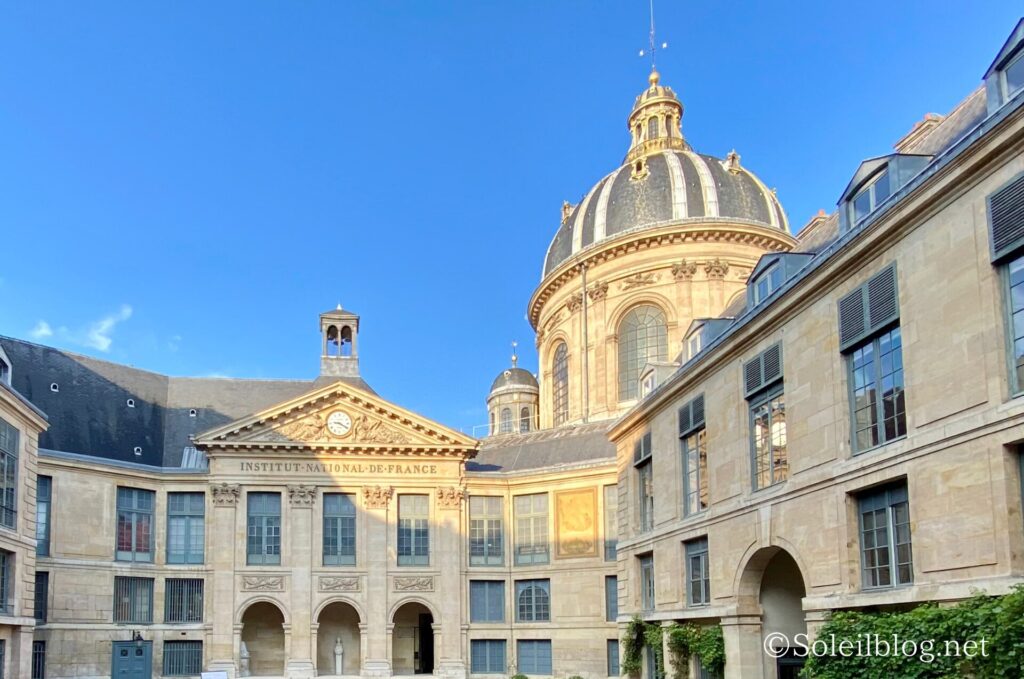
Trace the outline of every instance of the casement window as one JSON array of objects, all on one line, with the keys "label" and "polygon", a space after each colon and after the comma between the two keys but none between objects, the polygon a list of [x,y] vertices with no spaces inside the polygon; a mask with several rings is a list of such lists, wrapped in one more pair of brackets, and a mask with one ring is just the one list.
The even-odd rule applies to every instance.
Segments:
[{"label": "casement window", "polygon": [[875,175],[869,182],[854,195],[850,201],[850,207],[852,213],[850,222],[855,225],[872,212],[891,195],[891,183],[888,171],[884,170]]},{"label": "casement window", "polygon": [[202,641],[194,640],[169,640],[163,642],[163,656],[162,675],[167,676],[196,676],[201,674],[203,666],[203,648]]},{"label": "casement window", "polygon": [[201,492],[170,492],[167,497],[167,564],[204,564],[205,520],[205,494]]},{"label": "casement window", "polygon": [[655,586],[654,561],[652,555],[639,556],[640,590],[640,596],[641,610],[647,612],[655,610]]},{"label": "casement window", "polygon": [[499,433],[503,434],[512,433],[513,431],[513,421],[512,410],[509,408],[503,408],[500,412],[500,418]]},{"label": "casement window", "polygon": [[154,580],[151,578],[114,576],[113,623],[151,624],[153,620],[153,592]]},{"label": "casement window", "polygon": [[[1010,391],[1017,396],[1024,391],[1024,174],[1023,172],[988,197],[988,208],[992,261],[1001,271],[1007,321],[1007,341],[1010,370]],[[1024,64],[1024,60],[1018,57],[1018,61]]]},{"label": "casement window", "polygon": [[9,551],[0,549],[0,613],[7,615],[12,615],[14,610],[14,582],[15,554]]},{"label": "casement window", "polygon": [[31,671],[31,679],[45,679],[46,655],[46,642],[42,640],[34,640],[32,646]]},{"label": "casement window", "polygon": [[618,507],[618,485],[606,485],[603,489],[604,513],[604,561],[615,561],[617,556],[617,541],[618,527],[617,523]]},{"label": "casement window", "polygon": [[520,424],[519,429],[520,433],[527,433],[531,430],[530,421],[530,409],[525,407],[520,409],[520,419],[519,417]]},{"label": "casement window", "polygon": [[515,496],[514,505],[516,527],[515,544],[515,565],[547,564],[549,560],[548,497],[546,493]]},{"label": "casement window", "polygon": [[506,674],[507,670],[506,659],[506,641],[502,639],[473,639],[471,643],[471,665],[470,672],[474,674]]},{"label": "casement window", "polygon": [[871,589],[913,584],[913,568],[908,495],[905,482],[864,493],[858,498],[861,561],[864,589]]},{"label": "casement window", "polygon": [[641,305],[630,310],[623,318],[618,327],[618,397],[621,402],[637,398],[639,391],[639,380],[641,371],[647,363],[667,360],[667,325],[664,312],[658,307],[650,305]]},{"label": "casement window", "polygon": [[552,648],[550,640],[518,640],[517,645],[517,672],[529,676],[552,676]]},{"label": "casement window", "polygon": [[606,643],[606,655],[607,677],[619,677],[621,673],[619,655],[619,641],[616,639],[609,639]]},{"label": "casement window", "polygon": [[11,528],[16,528],[17,506],[17,476],[19,453],[19,431],[13,426],[0,418],[0,526]]},{"label": "casement window", "polygon": [[323,565],[356,565],[356,508],[354,494],[323,493]]},{"label": "casement window", "polygon": [[546,579],[536,579],[534,580],[524,580],[516,581],[516,622],[550,622],[550,581]]},{"label": "casement window", "polygon": [[429,495],[399,495],[397,548],[398,556],[398,565],[402,566],[413,565],[428,565],[430,550],[429,527]]},{"label": "casement window", "polygon": [[50,556],[51,519],[52,477],[39,475],[37,479],[37,493],[36,552],[37,556]]},{"label": "casement window", "polygon": [[473,580],[470,583],[470,621],[484,623],[500,623],[505,621],[505,581]]},{"label": "casement window", "polygon": [[783,382],[782,351],[781,344],[774,344],[743,365],[745,394],[750,410],[751,451],[753,488],[757,490],[787,480],[789,471]]},{"label": "casement window", "polygon": [[500,566],[504,563],[503,554],[503,502],[502,497],[470,496],[470,565],[481,566]]},{"label": "casement window", "polygon": [[605,613],[607,622],[616,622],[618,615],[618,595],[617,576],[605,576]]},{"label": "casement window", "polygon": [[756,305],[763,301],[782,285],[783,281],[783,269],[780,262],[776,262],[758,275],[757,279],[750,284],[753,304]]},{"label": "casement window", "polygon": [[708,551],[708,540],[706,536],[698,539],[691,540],[684,543],[684,549],[686,557],[687,595],[687,605],[693,607],[710,605],[710,579]]},{"label": "casement window", "polygon": [[35,571],[34,600],[34,615],[35,619],[38,624],[46,624],[48,615],[48,600],[49,578],[49,571]]},{"label": "casement window", "polygon": [[117,487],[117,542],[116,559],[122,561],[153,562],[153,514],[155,502],[155,491],[124,487]]},{"label": "casement window", "polygon": [[706,510],[709,502],[704,397],[703,393],[687,403],[678,410],[679,435],[683,465],[683,504],[684,516],[689,516]]},{"label": "casement window", "polygon": [[200,578],[167,578],[165,582],[164,606],[165,610],[164,621],[168,623],[183,623],[202,622],[204,607],[204,580]]},{"label": "casement window", "polygon": [[906,410],[897,288],[897,273],[894,265],[885,268],[866,283],[843,297],[838,303],[840,348],[847,360],[851,418],[851,442],[854,452],[861,452],[906,435]]},{"label": "casement window", "polygon": [[553,421],[554,425],[558,426],[568,421],[569,417],[569,385],[568,362],[568,349],[565,342],[560,342],[554,352],[552,364],[552,387]]},{"label": "casement window", "polygon": [[651,432],[647,432],[634,443],[633,462],[637,478],[638,518],[640,532],[646,532],[653,529],[654,521],[654,500],[652,450],[652,437]]},{"label": "casement window", "polygon": [[277,565],[281,563],[281,494],[273,492],[248,492],[247,497],[247,565]]}]

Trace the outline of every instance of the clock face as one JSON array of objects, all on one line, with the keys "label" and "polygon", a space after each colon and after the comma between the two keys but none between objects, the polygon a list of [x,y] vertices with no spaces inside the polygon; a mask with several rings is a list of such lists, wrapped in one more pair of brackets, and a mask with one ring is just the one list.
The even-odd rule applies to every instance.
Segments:
[{"label": "clock face", "polygon": [[350,416],[342,410],[338,410],[331,413],[327,419],[327,428],[330,433],[336,436],[345,436],[351,431],[352,423]]}]

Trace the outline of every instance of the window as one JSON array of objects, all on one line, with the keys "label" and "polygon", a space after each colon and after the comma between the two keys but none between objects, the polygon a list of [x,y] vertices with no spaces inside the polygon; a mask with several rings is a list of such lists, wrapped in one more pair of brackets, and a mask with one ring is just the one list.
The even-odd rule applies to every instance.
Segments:
[{"label": "window", "polygon": [[164,620],[168,623],[183,623],[202,622],[203,616],[204,581],[199,578],[168,578],[165,582],[165,613]]},{"label": "window", "polygon": [[36,537],[37,542],[36,549],[37,556],[50,556],[51,516],[52,478],[48,476],[37,476],[37,514]]},{"label": "window", "polygon": [[869,589],[911,584],[913,580],[913,571],[908,497],[905,482],[863,494],[859,500],[861,554],[864,588]]},{"label": "window", "polygon": [[520,411],[520,433],[528,433],[530,430],[530,413],[529,408],[523,407]]},{"label": "window", "polygon": [[0,526],[14,529],[16,525],[17,472],[19,453],[19,433],[17,429],[0,418]]},{"label": "window", "polygon": [[637,472],[638,490],[639,532],[646,532],[653,529],[654,519],[654,501],[652,455],[652,438],[651,432],[647,432],[634,443],[634,465]]},{"label": "window", "polygon": [[500,416],[499,433],[505,434],[513,432],[512,411],[508,408],[503,408],[500,412]]},{"label": "window", "polygon": [[710,579],[708,553],[708,539],[705,537],[693,540],[684,543],[686,557],[687,579],[687,605],[692,606],[706,606],[710,604]]},{"label": "window", "polygon": [[565,342],[560,342],[555,350],[552,367],[552,388],[553,420],[555,427],[569,421],[569,387],[568,364],[568,350]]},{"label": "window", "polygon": [[323,565],[354,565],[356,561],[356,510],[354,494],[324,493],[323,498]]},{"label": "window", "polygon": [[618,599],[617,576],[605,576],[605,613],[607,622],[615,622],[618,616]]},{"label": "window", "polygon": [[502,497],[470,496],[470,564],[478,566],[499,566],[503,564],[503,506]]},{"label": "window", "polygon": [[516,526],[515,545],[515,565],[545,564],[549,562],[548,525],[548,497],[546,493],[529,495],[522,495],[514,497],[514,505]]},{"label": "window", "polygon": [[1002,69],[1002,85],[1004,100],[1005,102],[1012,98],[1024,88],[1024,50],[1022,50]]},{"label": "window", "polygon": [[759,275],[752,285],[753,301],[755,305],[760,303],[769,296],[783,284],[783,270],[780,262],[775,262]]},{"label": "window", "polygon": [[550,581],[546,579],[516,581],[516,622],[550,622]]},{"label": "window", "polygon": [[153,588],[154,580],[150,578],[115,576],[114,581],[113,623],[125,623],[148,624],[152,623],[153,597]]},{"label": "window", "polygon": [[505,674],[507,669],[506,662],[506,640],[488,639],[484,640],[474,639],[471,643],[471,674]]},{"label": "window", "polygon": [[615,561],[617,556],[617,537],[618,529],[617,525],[618,485],[606,485],[603,490],[604,502],[604,559],[607,561]]},{"label": "window", "polygon": [[123,487],[117,487],[117,542],[116,559],[126,561],[153,562],[153,534],[152,529],[155,492],[147,490]]},{"label": "window", "polygon": [[167,564],[202,564],[204,560],[204,532],[205,494],[201,492],[168,492]]},{"label": "window", "polygon": [[693,333],[686,341],[686,359],[689,360],[699,354],[703,346],[703,328]]},{"label": "window", "polygon": [[683,476],[684,516],[690,516],[708,508],[708,484],[704,397],[700,395],[683,406],[678,412],[679,432],[683,462]]},{"label": "window", "polygon": [[665,315],[659,308],[649,305],[637,306],[625,315],[618,328],[618,366],[619,400],[624,401],[637,398],[640,373],[648,362],[666,360],[667,352],[667,333]]},{"label": "window", "polygon": [[639,557],[641,610],[646,611],[653,611],[655,607],[655,591],[654,564],[652,555],[648,555]]},{"label": "window", "polygon": [[10,370],[8,364],[2,359],[0,359],[0,381],[10,384]]},{"label": "window", "polygon": [[34,616],[38,624],[43,624],[47,623],[48,603],[49,571],[36,571],[35,575],[34,598]]},{"label": "window", "polygon": [[4,679],[5,675],[4,668],[6,665],[6,641],[1,639],[0,640],[0,679]]},{"label": "window", "polygon": [[860,452],[906,435],[905,400],[900,327],[894,327],[899,317],[895,267],[889,266],[839,301],[839,326],[840,348],[846,354],[851,416],[851,441],[854,452]]},{"label": "window", "polygon": [[398,565],[427,565],[429,561],[429,497],[425,495],[399,495],[398,531]]},{"label": "window", "polygon": [[31,679],[45,679],[46,651],[46,642],[41,640],[34,640],[32,646],[31,673]]},{"label": "window", "polygon": [[249,492],[247,496],[247,565],[276,565],[281,563],[281,493],[265,492]]},{"label": "window", "polygon": [[505,594],[504,589],[505,581],[498,581],[472,580],[470,584],[470,622],[500,623],[504,621],[504,600]]},{"label": "window", "polygon": [[552,675],[552,652],[550,640],[518,640],[517,645],[517,672],[528,676],[541,675]]},{"label": "window", "polygon": [[652,117],[648,119],[648,139],[653,139],[658,137],[659,133],[659,122],[657,117]]},{"label": "window", "polygon": [[199,675],[202,671],[202,641],[182,640],[169,640],[163,642],[163,664],[162,675],[167,676],[190,676]]},{"label": "window", "polygon": [[889,197],[891,190],[890,178],[888,171],[884,170],[871,179],[868,184],[859,190],[853,197],[850,202],[853,215],[852,223],[856,224],[872,212]]},{"label": "window", "polygon": [[1007,304],[1011,365],[1011,388],[1014,393],[1024,392],[1024,255],[1009,262],[1004,268],[1005,292]]},{"label": "window", "polygon": [[610,677],[619,677],[621,673],[619,658],[619,643],[617,639],[609,639],[607,642],[606,654],[607,662],[607,675]]},{"label": "window", "polygon": [[785,409],[782,376],[782,345],[775,344],[744,365],[744,382],[750,410],[750,422],[753,488],[757,490],[788,479],[788,460]]},{"label": "window", "polygon": [[15,554],[6,550],[0,550],[0,613],[12,616],[14,609],[13,593],[14,583]]}]

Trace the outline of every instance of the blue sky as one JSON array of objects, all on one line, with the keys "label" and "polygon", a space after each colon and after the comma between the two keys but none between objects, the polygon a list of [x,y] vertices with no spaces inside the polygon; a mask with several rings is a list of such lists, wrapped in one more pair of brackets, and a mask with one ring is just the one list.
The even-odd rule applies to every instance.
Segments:
[{"label": "blue sky", "polygon": [[[0,332],[172,375],[314,378],[318,368],[317,314],[340,302],[363,316],[360,350],[363,375],[383,397],[455,427],[485,423],[484,399],[493,376],[507,366],[510,340],[519,340],[523,366],[536,370],[533,336],[524,312],[565,199],[573,202],[620,161],[627,147],[626,116],[649,68],[637,54],[647,41],[647,2],[319,2],[3,3],[0,10]],[[723,156],[732,148],[779,195],[796,229],[821,207],[830,210],[861,158],[883,154],[927,112],[946,113],[975,87],[1020,14],[1019,3],[865,2],[695,3],[661,0],[657,7],[659,36],[671,46],[659,55],[659,69],[684,102],[683,132],[698,151]]]}]

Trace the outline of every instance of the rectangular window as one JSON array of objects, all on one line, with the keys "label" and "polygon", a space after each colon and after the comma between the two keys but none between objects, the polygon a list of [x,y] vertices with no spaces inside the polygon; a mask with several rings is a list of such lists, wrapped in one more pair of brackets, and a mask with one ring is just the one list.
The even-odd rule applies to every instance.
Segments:
[{"label": "rectangular window", "polygon": [[783,282],[783,270],[780,263],[776,262],[758,276],[757,280],[753,283],[753,302],[756,306],[765,299],[781,286]]},{"label": "rectangular window", "polygon": [[13,590],[14,586],[14,579],[15,557],[14,553],[6,550],[0,550],[0,613],[7,615],[12,615],[14,610]]},{"label": "rectangular window", "polygon": [[852,201],[853,211],[853,223],[856,224],[873,211],[891,195],[891,187],[888,172],[883,170],[873,179],[869,185],[862,189],[854,197]]},{"label": "rectangular window", "polygon": [[354,494],[323,493],[323,565],[356,565],[356,509]]},{"label": "rectangular window", "polygon": [[639,532],[646,532],[653,529],[654,521],[654,500],[652,454],[652,437],[651,432],[647,432],[634,443],[634,466],[637,472],[638,494],[638,506]]},{"label": "rectangular window", "polygon": [[504,606],[505,602],[504,581],[495,581],[473,580],[470,584],[470,622],[495,623],[504,622]]},{"label": "rectangular window", "polygon": [[706,438],[704,409],[704,396],[700,395],[687,403],[679,409],[678,415],[683,471],[684,516],[688,516],[707,510],[709,498],[708,483]]},{"label": "rectangular window", "polygon": [[124,623],[149,624],[153,622],[153,590],[154,580],[150,578],[114,576],[113,623]]},{"label": "rectangular window", "polygon": [[501,497],[471,496],[470,501],[470,564],[478,566],[499,566],[503,564],[503,502]]},{"label": "rectangular window", "polygon": [[705,537],[685,542],[686,565],[687,571],[687,604],[694,607],[710,605],[710,580],[708,550],[708,539]]},{"label": "rectangular window", "polygon": [[618,616],[618,597],[617,576],[605,576],[605,607],[606,621],[611,622],[615,622]]},{"label": "rectangular window", "polygon": [[537,675],[546,676],[552,675],[552,649],[550,640],[518,640],[517,645],[517,672],[529,676]]},{"label": "rectangular window", "polygon": [[621,673],[619,659],[619,643],[617,639],[609,639],[607,642],[606,653],[607,675],[610,677],[619,677]]},{"label": "rectangular window", "polygon": [[398,565],[429,565],[429,495],[400,495],[398,513]]},{"label": "rectangular window", "polygon": [[514,498],[514,505],[516,526],[515,545],[515,565],[545,564],[549,562],[548,515],[548,494],[521,495]]},{"label": "rectangular window", "polygon": [[247,565],[276,565],[281,563],[281,493],[265,492],[249,492],[247,496]]},{"label": "rectangular window", "polygon": [[205,494],[201,492],[170,492],[167,497],[168,506],[167,531],[167,564],[204,564],[204,540]]},{"label": "rectangular window", "polygon": [[192,676],[199,675],[202,671],[202,660],[203,652],[202,641],[182,640],[168,640],[163,643],[163,656],[162,675],[167,676]]},{"label": "rectangular window", "polygon": [[43,624],[47,623],[48,601],[49,571],[36,571],[35,576],[34,599],[34,616],[38,624]]},{"label": "rectangular window", "polygon": [[550,622],[550,581],[546,579],[536,579],[534,580],[524,580],[516,581],[516,622]]},{"label": "rectangular window", "polygon": [[155,491],[125,487],[117,487],[117,540],[116,559],[124,561],[153,562],[153,514],[155,502]]},{"label": "rectangular window", "polygon": [[506,664],[506,640],[488,639],[484,640],[471,640],[471,674],[505,674],[507,669]]},{"label": "rectangular window", "polygon": [[649,612],[655,610],[655,588],[654,561],[652,555],[648,555],[639,557],[641,608],[644,612]]},{"label": "rectangular window", "polygon": [[19,453],[19,433],[17,429],[0,418],[0,526],[14,529],[16,525],[17,483],[17,472]]},{"label": "rectangular window", "polygon": [[913,572],[908,495],[905,482],[866,493],[859,498],[861,556],[864,588],[869,589],[912,584]]},{"label": "rectangular window", "polygon": [[1024,51],[1021,51],[1008,62],[1002,69],[1003,91],[1004,96],[1003,101],[1007,101],[1012,98],[1020,91],[1024,88]]},{"label": "rectangular window", "polygon": [[604,508],[604,561],[615,561],[617,557],[618,511],[618,485],[606,485],[603,490]]},{"label": "rectangular window", "polygon": [[39,475],[37,479],[37,517],[36,534],[37,544],[36,548],[37,556],[49,556],[50,552],[52,477]]},{"label": "rectangular window", "polygon": [[1,639],[0,640],[0,679],[4,679],[6,676],[4,669],[6,665],[6,641]]},{"label": "rectangular window", "polygon": [[1019,393],[1024,391],[1024,255],[1009,262],[1004,269],[1005,293],[1007,304],[1011,370],[1011,383],[1013,393]]},{"label": "rectangular window", "polygon": [[788,479],[788,460],[784,395],[782,385],[778,386],[764,392],[750,401],[750,412],[752,439],[754,478],[754,490],[764,488]]},{"label": "rectangular window", "polygon": [[165,623],[185,623],[202,622],[204,607],[204,580],[200,578],[168,578],[165,582]]},{"label": "rectangular window", "polygon": [[46,642],[41,640],[35,640],[32,645],[31,674],[31,679],[45,679],[46,653]]}]

